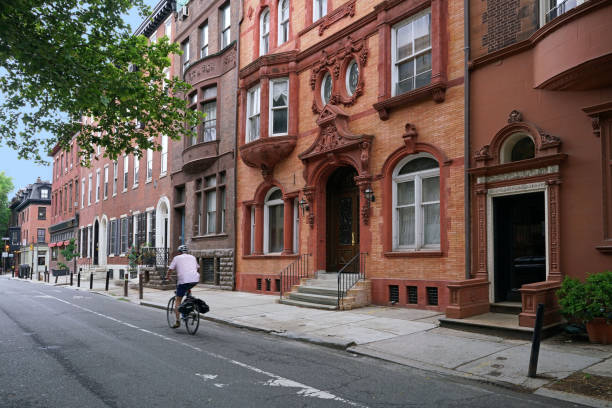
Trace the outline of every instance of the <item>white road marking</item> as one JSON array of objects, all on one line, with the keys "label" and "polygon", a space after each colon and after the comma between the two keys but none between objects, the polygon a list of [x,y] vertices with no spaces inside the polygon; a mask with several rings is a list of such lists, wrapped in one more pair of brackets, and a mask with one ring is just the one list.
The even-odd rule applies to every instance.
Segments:
[{"label": "white road marking", "polygon": [[226,386],[226,384],[222,384],[216,383],[213,385],[218,388],[222,388]]},{"label": "white road marking", "polygon": [[[337,401],[354,407],[365,408],[369,407],[340,397],[326,391],[317,389],[263,370],[245,363],[231,359],[222,355],[203,350],[200,348],[154,332],[139,327],[81,306],[53,296],[48,297],[76,308],[110,320],[120,324],[160,338],[164,340],[176,343],[199,352],[205,353],[210,356],[230,363],[271,378],[265,385],[270,386],[278,386],[295,388],[299,388],[297,394],[301,396],[317,398]],[[223,384],[214,384],[220,388],[226,385]],[[44,295],[43,291],[39,293]]]},{"label": "white road marking", "polygon": [[216,379],[218,376],[219,375],[205,374],[196,373],[195,375],[200,377],[206,381],[207,380]]}]

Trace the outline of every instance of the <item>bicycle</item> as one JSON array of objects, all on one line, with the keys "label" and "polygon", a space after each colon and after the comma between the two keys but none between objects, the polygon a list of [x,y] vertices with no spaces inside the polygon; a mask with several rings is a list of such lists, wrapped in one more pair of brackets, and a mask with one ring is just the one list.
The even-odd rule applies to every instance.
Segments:
[{"label": "bicycle", "polygon": [[[195,298],[191,295],[191,291],[190,289],[179,307],[179,310],[181,318],[184,322],[187,332],[192,335],[195,335],[199,327],[200,314],[195,305]],[[176,317],[174,308],[176,295],[174,296],[168,301],[167,312],[167,319],[168,325],[172,328],[176,320]],[[182,307],[183,311],[180,311]]]}]

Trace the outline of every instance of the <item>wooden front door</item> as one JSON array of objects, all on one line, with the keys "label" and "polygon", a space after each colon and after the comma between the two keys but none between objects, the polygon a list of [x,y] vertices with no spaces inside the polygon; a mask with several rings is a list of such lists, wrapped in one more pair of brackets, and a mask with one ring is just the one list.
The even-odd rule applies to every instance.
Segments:
[{"label": "wooden front door", "polygon": [[326,205],[327,211],[326,217],[327,221],[326,248],[326,271],[331,272],[337,272],[359,252],[359,192],[353,178],[358,175],[352,167],[341,167],[331,175],[327,184],[327,201]]}]

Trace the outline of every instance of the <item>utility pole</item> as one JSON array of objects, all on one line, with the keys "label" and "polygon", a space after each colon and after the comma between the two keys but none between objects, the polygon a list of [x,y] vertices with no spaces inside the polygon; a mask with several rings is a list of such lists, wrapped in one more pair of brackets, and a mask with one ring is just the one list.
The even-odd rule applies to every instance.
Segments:
[{"label": "utility pole", "polygon": [[1,239],[5,242],[4,243],[3,247],[4,251],[2,255],[3,259],[3,274],[6,274],[7,260],[9,252],[9,248],[10,248],[7,242],[9,241],[9,237],[4,237]]}]

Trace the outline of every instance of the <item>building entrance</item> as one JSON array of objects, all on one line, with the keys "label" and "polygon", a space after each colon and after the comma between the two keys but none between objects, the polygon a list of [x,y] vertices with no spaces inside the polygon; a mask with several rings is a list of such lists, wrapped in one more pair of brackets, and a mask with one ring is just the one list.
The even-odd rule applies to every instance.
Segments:
[{"label": "building entrance", "polygon": [[98,266],[99,262],[99,222],[96,220],[94,224],[93,235],[94,235],[93,244],[93,264]]},{"label": "building entrance", "polygon": [[326,271],[331,272],[337,272],[359,252],[359,191],[354,180],[358,173],[351,167],[342,167],[331,173],[326,186]]},{"label": "building entrance", "polygon": [[498,197],[493,198],[494,232],[494,297],[496,302],[507,301],[521,301],[521,295],[519,290],[522,285],[546,280],[546,233],[544,192],[532,193]]}]

